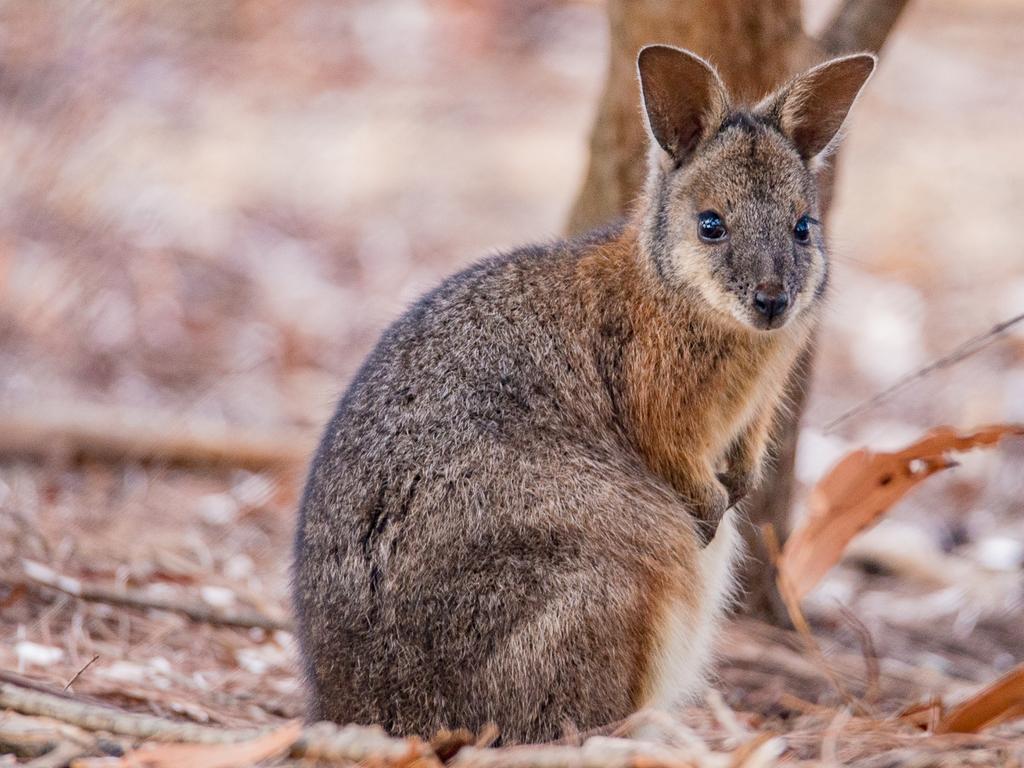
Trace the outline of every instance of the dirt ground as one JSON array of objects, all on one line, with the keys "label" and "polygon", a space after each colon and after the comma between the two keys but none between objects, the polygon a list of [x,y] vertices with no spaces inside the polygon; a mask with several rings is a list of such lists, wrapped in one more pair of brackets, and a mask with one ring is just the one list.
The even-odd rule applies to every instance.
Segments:
[{"label": "dirt ground", "polygon": [[[149,0],[50,4],[2,0],[0,15],[0,447],[8,421],[153,419],[174,429],[198,423],[311,444],[338,395],[382,329],[418,294],[484,253],[558,235],[582,175],[587,131],[605,67],[606,35],[603,4],[578,0],[390,0],[386,2],[233,0],[198,5]],[[828,421],[906,374],[1024,308],[1024,253],[1019,240],[1024,197],[1024,6],[1014,0],[913,0],[849,126],[830,229],[837,274],[797,463],[802,495],[848,449],[898,447],[938,423],[960,426],[1024,420],[1024,327],[1018,325],[983,351],[829,431]],[[250,470],[75,459],[56,443],[38,457],[7,450],[0,457],[0,669],[62,688],[80,671],[70,691],[133,711],[228,727],[280,724],[304,712],[292,639],[287,629],[220,627],[176,614],[84,601],[39,584],[40,572],[223,611],[251,609],[284,622],[288,614],[287,571],[302,468]],[[1010,440],[927,482],[863,537],[803,605],[816,637],[840,678],[839,691],[797,635],[738,618],[726,630],[715,685],[743,731],[788,734],[787,758],[895,766],[915,749],[933,763],[1022,765],[1024,725],[1010,723],[978,736],[924,744],[922,732],[892,719],[903,708],[939,697],[951,704],[1024,661],[1024,440]],[[713,746],[740,737],[702,707],[681,718]],[[831,3],[811,2],[806,11],[813,26]]]}]

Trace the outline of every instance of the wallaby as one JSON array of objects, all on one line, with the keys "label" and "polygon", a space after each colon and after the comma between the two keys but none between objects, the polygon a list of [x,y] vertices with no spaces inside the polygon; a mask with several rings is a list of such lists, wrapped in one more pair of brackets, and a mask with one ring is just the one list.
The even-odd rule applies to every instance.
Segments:
[{"label": "wallaby", "polygon": [[700,692],[715,628],[730,595],[730,569],[738,546],[730,508],[756,484],[765,460],[768,430],[790,372],[816,323],[828,283],[828,259],[817,211],[815,172],[876,62],[871,55],[852,55],[826,62],[797,77],[751,109],[735,109],[717,72],[696,54],[666,46],[650,46],[637,58],[643,103],[652,139],[646,192],[625,224],[575,240],[526,248],[478,262],[422,298],[386,331],[346,391],[318,449],[303,499],[295,548],[294,596],[314,718],[381,725],[391,733],[430,735],[442,728],[498,726],[504,744],[556,739],[567,724],[585,730],[620,719],[642,706],[668,707]]}]

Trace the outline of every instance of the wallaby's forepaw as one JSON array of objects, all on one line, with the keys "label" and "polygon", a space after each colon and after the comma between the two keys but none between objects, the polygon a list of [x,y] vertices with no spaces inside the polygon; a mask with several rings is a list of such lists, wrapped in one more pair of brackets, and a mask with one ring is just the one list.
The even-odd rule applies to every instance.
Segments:
[{"label": "wallaby's forepaw", "polygon": [[750,493],[753,489],[755,482],[753,473],[747,473],[731,471],[716,474],[718,479],[728,492],[728,507],[732,508]]},{"label": "wallaby's forepaw", "polygon": [[704,500],[691,504],[692,513],[696,523],[695,528],[701,547],[706,547],[714,538],[719,524],[730,505],[730,494],[724,486],[716,481],[705,490]]}]

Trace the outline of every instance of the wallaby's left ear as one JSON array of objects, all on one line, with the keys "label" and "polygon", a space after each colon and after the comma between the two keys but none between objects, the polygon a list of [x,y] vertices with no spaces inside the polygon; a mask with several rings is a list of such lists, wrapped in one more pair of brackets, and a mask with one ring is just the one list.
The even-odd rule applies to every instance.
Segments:
[{"label": "wallaby's left ear", "polygon": [[775,120],[782,132],[793,142],[802,158],[808,162],[831,151],[835,139],[849,111],[862,88],[872,74],[876,64],[876,56],[861,53],[836,58],[816,66],[793,80],[759,104],[755,111]]}]

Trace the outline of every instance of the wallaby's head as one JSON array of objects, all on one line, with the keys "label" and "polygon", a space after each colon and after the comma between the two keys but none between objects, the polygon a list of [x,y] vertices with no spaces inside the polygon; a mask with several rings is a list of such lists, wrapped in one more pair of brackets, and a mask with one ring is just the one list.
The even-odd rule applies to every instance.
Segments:
[{"label": "wallaby's head", "polygon": [[643,48],[638,59],[643,101],[653,142],[643,240],[661,281],[760,331],[780,328],[820,299],[827,283],[828,263],[818,207],[815,172],[834,145],[846,115],[876,65],[873,55],[857,54],[831,60],[800,75],[748,111],[735,109],[718,74],[706,61],[688,51],[661,45]]}]

